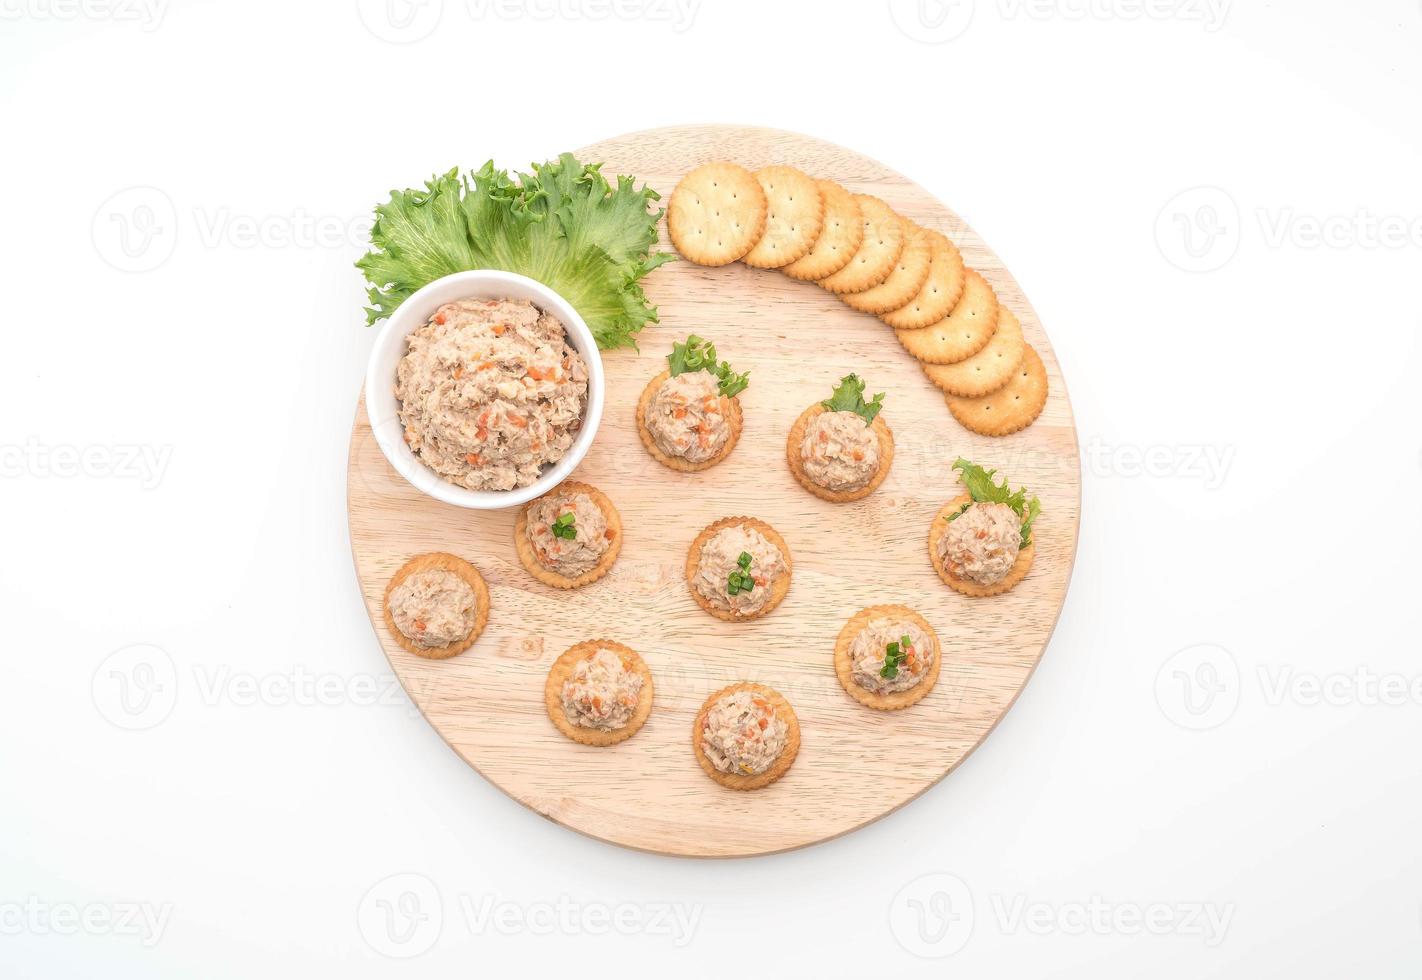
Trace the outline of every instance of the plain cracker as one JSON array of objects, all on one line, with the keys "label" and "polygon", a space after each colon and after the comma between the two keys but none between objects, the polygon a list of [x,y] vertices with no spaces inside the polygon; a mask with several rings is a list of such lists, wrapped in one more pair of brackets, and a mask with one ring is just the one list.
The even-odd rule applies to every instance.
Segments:
[{"label": "plain cracker", "polygon": [[862,312],[877,314],[897,309],[914,299],[929,277],[933,251],[933,233],[928,230],[913,226],[895,268],[882,283],[860,292],[841,294],[840,299],[852,308]]},{"label": "plain cracker", "polygon": [[717,162],[702,165],[684,176],[673,191],[668,207],[667,226],[670,238],[679,253],[696,264],[714,266],[729,264],[744,256],[758,241],[765,226],[767,201],[760,184],[750,172],[733,163]]},{"label": "plain cracker", "polygon": [[987,395],[970,399],[945,396],[949,410],[963,426],[980,435],[1005,436],[1025,428],[1037,419],[1046,404],[1048,392],[1047,374],[1040,357],[1032,346],[1024,343],[1024,353],[1022,362],[1007,383],[1001,388]]},{"label": "plain cracker", "polygon": [[995,331],[989,342],[981,351],[955,364],[942,365],[922,364],[923,371],[932,383],[948,394],[969,398],[978,397],[994,392],[1007,383],[1022,360],[1025,346],[1019,320],[1007,307],[1001,306]]},{"label": "plain cracker", "polygon": [[968,270],[961,298],[948,316],[929,326],[917,329],[897,329],[895,333],[902,346],[918,360],[925,363],[946,364],[959,362],[975,354],[987,345],[996,329],[999,305],[992,287],[976,271]]},{"label": "plain cracker", "polygon": [[834,274],[819,280],[821,286],[832,293],[860,292],[883,282],[895,268],[900,254],[905,246],[907,228],[905,221],[882,201],[869,195],[855,195],[862,214],[864,235],[858,250],[847,264]]},{"label": "plain cracker", "polygon": [[815,180],[826,210],[820,235],[807,255],[781,268],[782,273],[801,280],[818,280],[837,272],[851,260],[862,242],[864,231],[861,209],[853,196],[835,181]]},{"label": "plain cracker", "polygon": [[912,329],[926,327],[937,322],[949,314],[959,302],[965,286],[965,269],[962,254],[947,237],[936,231],[932,231],[931,263],[928,275],[917,293],[897,309],[880,313],[880,318],[890,326],[899,329]]},{"label": "plain cracker", "polygon": [[779,268],[805,256],[819,237],[824,220],[825,208],[822,196],[813,179],[797,169],[786,166],[771,166],[753,173],[765,194],[768,207],[765,228],[759,240],[741,260],[747,265],[758,268]]}]

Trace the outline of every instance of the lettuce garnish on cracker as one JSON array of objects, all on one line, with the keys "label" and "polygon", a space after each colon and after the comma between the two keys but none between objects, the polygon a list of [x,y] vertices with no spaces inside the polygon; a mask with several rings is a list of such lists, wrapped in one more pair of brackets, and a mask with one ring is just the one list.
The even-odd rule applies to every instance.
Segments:
[{"label": "lettuce garnish on cracker", "polygon": [[416,290],[446,274],[475,269],[500,269],[525,275],[556,290],[584,317],[600,348],[635,347],[635,336],[647,322],[657,322],[657,310],[649,304],[638,282],[653,269],[676,257],[670,252],[651,252],[661,211],[649,209],[660,196],[648,186],[635,190],[633,177],[618,177],[615,190],[599,171],[600,164],[583,164],[568,153],[512,178],[489,161],[477,171],[462,176],[456,168],[430,179],[423,190],[392,191],[389,201],[376,207],[370,252],[356,263],[370,283],[367,324],[389,316]]},{"label": "lettuce garnish on cracker", "polygon": [[831,398],[820,403],[826,410],[832,412],[847,411],[859,415],[869,426],[882,409],[884,393],[877,393],[869,403],[864,400],[865,382],[856,375],[852,373],[841,379],[841,383],[834,390]]},{"label": "lettuce garnish on cracker", "polygon": [[[1020,547],[1025,548],[1032,543],[1031,528],[1040,511],[1040,500],[1034,495],[1029,500],[1025,487],[1012,491],[1005,479],[999,486],[993,479],[997,471],[992,469],[985,469],[960,457],[951,467],[959,471],[961,480],[973,502],[1002,503],[1010,507],[1021,519],[1021,534]],[[970,506],[966,504],[948,517],[949,522],[956,519]]]},{"label": "lettuce garnish on cracker", "polygon": [[674,343],[672,352],[668,356],[669,374],[673,377],[686,373],[703,370],[718,377],[720,393],[726,397],[733,397],[748,387],[748,372],[736,374],[726,360],[718,363],[715,345],[693,334],[688,336],[684,343]]}]

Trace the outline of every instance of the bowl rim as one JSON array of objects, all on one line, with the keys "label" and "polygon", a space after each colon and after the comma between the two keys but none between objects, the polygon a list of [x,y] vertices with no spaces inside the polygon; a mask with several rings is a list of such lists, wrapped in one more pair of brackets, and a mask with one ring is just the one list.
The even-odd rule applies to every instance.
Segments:
[{"label": "bowl rim", "polygon": [[[459,271],[433,280],[408,297],[390,316],[377,322],[378,331],[367,361],[364,396],[367,420],[382,454],[401,477],[421,492],[442,502],[469,509],[492,510],[517,507],[551,491],[568,478],[590,450],[600,423],[604,405],[605,379],[600,353],[592,333],[574,307],[556,291],[533,278],[495,268]],[[588,365],[588,392],[581,429],[566,454],[530,485],[509,490],[470,490],[447,481],[416,456],[406,444],[394,394],[395,374],[407,336],[428,320],[439,306],[458,298],[525,299],[559,318],[570,341]],[[510,296],[510,287],[531,296]],[[453,290],[458,296],[445,295]]]}]

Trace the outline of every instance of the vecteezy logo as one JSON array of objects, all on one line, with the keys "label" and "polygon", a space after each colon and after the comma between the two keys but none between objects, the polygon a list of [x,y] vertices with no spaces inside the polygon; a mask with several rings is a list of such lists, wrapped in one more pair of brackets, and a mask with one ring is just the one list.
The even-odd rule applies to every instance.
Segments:
[{"label": "vecteezy logo", "polygon": [[125,272],[146,272],[158,268],[173,254],[177,239],[177,216],[175,207],[166,193],[154,187],[132,187],[115,193],[100,205],[93,218],[91,233],[95,249],[102,259],[115,268]]},{"label": "vecteezy logo", "polygon": [[974,13],[974,0],[889,0],[890,14],[895,24],[904,35],[915,41],[934,44],[948,42],[962,35],[970,26]]},{"label": "vecteezy logo", "polygon": [[1215,644],[1201,644],[1180,650],[1165,661],[1156,675],[1155,696],[1162,713],[1171,721],[1184,728],[1199,731],[1215,728],[1229,720],[1237,709],[1240,697],[1240,674],[1237,661],[1229,651]]},{"label": "vecteezy logo", "polygon": [[146,644],[137,644],[119,649],[108,655],[97,668],[91,680],[92,697],[98,711],[108,721],[120,728],[128,730],[143,730],[152,728],[166,720],[175,706],[177,694],[177,671],[172,657],[159,647]]},{"label": "vecteezy logo", "polygon": [[399,44],[416,42],[430,35],[440,23],[443,11],[443,0],[357,0],[359,16],[366,28],[380,40]]},{"label": "vecteezy logo", "polygon": [[926,958],[944,958],[959,952],[970,940],[974,926],[975,910],[971,891],[963,880],[952,874],[939,872],[921,876],[909,882],[894,897],[890,905],[889,918],[890,929],[899,945],[913,955]]},{"label": "vecteezy logo", "polygon": [[432,948],[441,934],[443,922],[443,903],[437,888],[428,877],[415,873],[400,873],[386,878],[371,887],[362,899],[357,914],[359,931],[372,950],[387,957],[404,959],[419,956]]},{"label": "vecteezy logo", "polygon": [[1184,271],[1197,273],[1217,270],[1232,260],[1239,247],[1241,235],[1240,212],[1234,199],[1223,189],[1211,186],[1201,186],[1184,191],[1172,198],[1159,212],[1155,225],[1155,236],[1158,248],[1165,259]]}]

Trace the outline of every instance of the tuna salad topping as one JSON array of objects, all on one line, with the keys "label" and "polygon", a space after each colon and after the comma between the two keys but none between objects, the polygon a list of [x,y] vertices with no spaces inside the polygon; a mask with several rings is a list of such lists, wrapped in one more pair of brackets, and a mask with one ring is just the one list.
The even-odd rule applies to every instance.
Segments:
[{"label": "tuna salad topping", "polygon": [[709,538],[702,548],[697,572],[692,585],[711,606],[739,615],[748,615],[757,612],[770,601],[774,580],[788,570],[780,549],[758,530],[741,525],[733,525],[722,529]]},{"label": "tuna salad topping", "polygon": [[554,493],[539,499],[530,505],[527,517],[527,533],[538,563],[548,570],[568,578],[575,578],[593,569],[611,545],[610,531],[604,512],[587,493]]},{"label": "tuna salad topping", "polygon": [[785,750],[788,737],[788,726],[775,712],[770,702],[756,692],[741,690],[719,697],[707,711],[702,726],[701,747],[713,766],[720,772],[744,775],[758,775],[767,771]]},{"label": "tuna salad topping", "polygon": [[850,652],[853,680],[861,687],[873,693],[886,694],[910,690],[923,680],[937,655],[934,640],[913,620],[882,617],[872,619],[851,643]]},{"label": "tuna salad topping", "polygon": [[444,647],[466,639],[475,627],[478,609],[475,592],[467,582],[455,573],[445,569],[416,571],[391,590],[388,601],[391,617],[399,631],[418,646],[434,649]]},{"label": "tuna salad topping", "polygon": [[411,333],[397,369],[396,395],[407,442],[418,458],[447,481],[472,490],[507,490],[535,483],[544,467],[564,457],[580,429],[588,390],[588,370],[582,356],[568,343],[562,322],[526,301],[467,299],[443,305],[428,322]]},{"label": "tuna salad topping", "polygon": [[862,489],[870,483],[879,468],[880,458],[878,438],[872,427],[853,411],[828,411],[815,416],[807,427],[800,448],[805,473],[817,485],[833,491],[852,491]]},{"label": "tuna salad topping", "polygon": [[939,555],[949,573],[956,577],[985,586],[995,585],[1004,579],[1016,561],[1021,546],[1022,521],[1015,510],[1006,503],[987,503],[973,502],[950,519],[938,543]]},{"label": "tuna salad topping", "polygon": [[620,656],[608,649],[598,649],[595,654],[578,662],[562,686],[561,699],[563,710],[569,722],[576,726],[603,731],[611,731],[627,726],[635,712],[643,684],[643,676],[638,672],[627,668]]},{"label": "tuna salad topping", "polygon": [[693,371],[666,378],[651,400],[645,421],[648,430],[658,448],[668,456],[682,458],[691,463],[701,463],[716,456],[725,446],[731,435],[731,428],[717,378],[706,371]]}]

